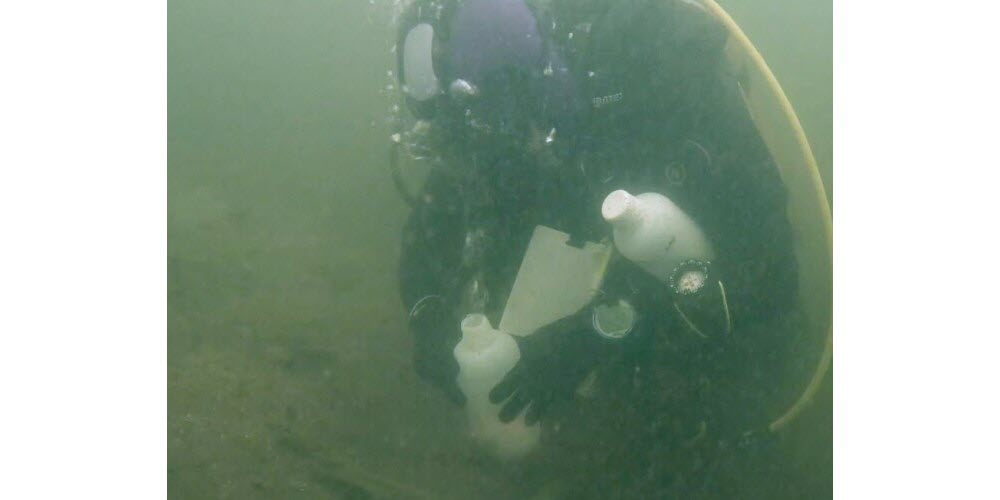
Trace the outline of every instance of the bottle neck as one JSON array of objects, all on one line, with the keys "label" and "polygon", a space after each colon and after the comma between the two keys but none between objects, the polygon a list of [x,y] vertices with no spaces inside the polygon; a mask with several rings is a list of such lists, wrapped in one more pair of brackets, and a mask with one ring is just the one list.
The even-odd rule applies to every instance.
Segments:
[{"label": "bottle neck", "polygon": [[641,203],[638,198],[623,190],[617,190],[608,195],[602,207],[602,214],[606,221],[610,223],[617,232],[631,232],[638,228],[642,223],[644,219],[644,215]]},{"label": "bottle neck", "polygon": [[463,342],[467,344],[471,350],[478,351],[484,350],[490,347],[497,339],[497,333],[491,326],[487,318],[481,314],[470,314],[464,318],[461,324],[461,328],[463,333]]}]

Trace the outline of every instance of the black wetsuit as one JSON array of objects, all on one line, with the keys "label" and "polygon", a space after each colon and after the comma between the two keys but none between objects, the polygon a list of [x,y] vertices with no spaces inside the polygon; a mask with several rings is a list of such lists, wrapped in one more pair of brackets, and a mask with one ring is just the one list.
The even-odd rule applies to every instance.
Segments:
[{"label": "black wetsuit", "polygon": [[[762,402],[781,373],[781,351],[787,343],[788,328],[781,326],[795,308],[797,276],[784,188],[776,168],[741,99],[738,78],[722,62],[726,32],[699,9],[684,2],[656,0],[552,0],[543,16],[547,33],[563,50],[586,105],[585,117],[567,141],[573,145],[554,165],[540,166],[528,155],[514,151],[482,151],[460,144],[442,156],[452,166],[432,171],[404,232],[399,276],[403,303],[409,311],[425,297],[435,297],[431,310],[414,323],[416,371],[458,400],[454,382],[457,367],[452,356],[470,280],[480,276],[487,314],[496,325],[534,227],[540,223],[593,242],[610,236],[610,227],[600,217],[600,203],[615,188],[635,193],[654,191],[668,196],[702,227],[717,251],[711,276],[724,282],[732,330],[728,336],[717,335],[722,310],[708,311],[709,339],[693,332],[676,314],[667,288],[624,259],[617,259],[607,275],[606,292],[630,298],[643,321],[629,344],[607,351],[626,373],[639,366],[645,383],[631,395],[643,412],[674,412],[689,430],[704,424],[724,435],[763,425],[773,408]],[[642,439],[662,439],[647,433]]]}]

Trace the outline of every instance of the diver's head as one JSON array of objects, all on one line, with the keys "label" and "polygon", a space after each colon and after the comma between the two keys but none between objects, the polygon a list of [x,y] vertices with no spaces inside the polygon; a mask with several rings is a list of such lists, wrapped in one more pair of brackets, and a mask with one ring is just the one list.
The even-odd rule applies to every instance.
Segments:
[{"label": "diver's head", "polygon": [[415,0],[400,19],[397,49],[399,81],[408,107],[417,118],[431,121],[475,145],[498,145],[530,150],[553,146],[557,139],[568,141],[582,108],[567,67],[535,11],[523,0]]}]

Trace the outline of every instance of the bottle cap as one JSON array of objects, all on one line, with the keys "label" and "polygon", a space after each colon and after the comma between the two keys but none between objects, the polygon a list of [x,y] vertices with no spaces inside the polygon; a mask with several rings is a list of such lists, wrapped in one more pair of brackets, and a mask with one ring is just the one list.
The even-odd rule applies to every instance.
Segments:
[{"label": "bottle cap", "polygon": [[638,199],[634,196],[624,190],[616,190],[607,196],[602,205],[602,215],[605,220],[612,223],[638,221],[640,217]]}]

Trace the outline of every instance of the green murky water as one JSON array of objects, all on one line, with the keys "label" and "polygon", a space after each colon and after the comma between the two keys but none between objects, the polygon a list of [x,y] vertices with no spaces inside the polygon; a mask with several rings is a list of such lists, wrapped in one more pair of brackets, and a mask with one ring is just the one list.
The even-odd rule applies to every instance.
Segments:
[{"label": "green murky water", "polygon": [[[554,455],[528,467],[498,464],[480,455],[460,431],[464,415],[416,377],[411,367],[411,344],[395,280],[399,235],[408,210],[393,190],[386,167],[387,111],[394,101],[387,94],[392,6],[384,2],[348,1],[174,0],[169,3],[169,350],[168,481],[170,498],[479,498],[554,497],[592,473]],[[763,52],[798,110],[809,135],[829,191],[831,155],[831,89],[830,8],[829,1],[735,0],[723,3]],[[723,496],[810,498],[831,495],[831,419],[829,378],[818,400],[783,438],[755,459],[766,463],[736,464],[709,479]]]}]

